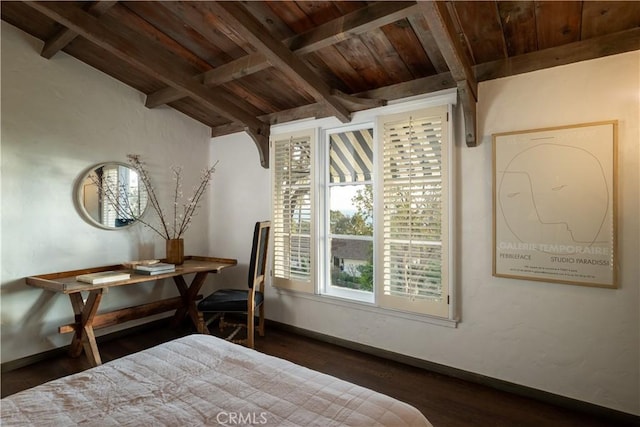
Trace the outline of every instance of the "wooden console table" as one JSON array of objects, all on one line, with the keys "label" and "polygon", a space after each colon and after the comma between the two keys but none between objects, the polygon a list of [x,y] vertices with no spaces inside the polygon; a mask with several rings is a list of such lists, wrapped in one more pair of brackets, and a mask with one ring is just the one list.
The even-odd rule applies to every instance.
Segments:
[{"label": "wooden console table", "polygon": [[[69,295],[76,322],[59,327],[59,333],[75,332],[70,347],[70,356],[77,357],[84,351],[92,367],[102,364],[93,330],[176,309],[173,320],[176,325],[188,315],[195,326],[199,329],[196,301],[201,298],[198,294],[208,274],[215,273],[237,264],[237,260],[229,259],[193,256],[187,256],[183,265],[176,266],[176,271],[155,275],[145,275],[137,274],[121,265],[114,265],[40,275],[25,278],[28,285]],[[172,278],[181,296],[157,301],[104,313],[97,313],[103,293],[110,288],[159,280],[167,278]],[[90,284],[76,281],[75,277],[81,274],[93,273],[112,270],[130,272],[130,279],[102,284]],[[196,274],[188,287],[183,275]],[[80,292],[89,292],[85,301]]]}]

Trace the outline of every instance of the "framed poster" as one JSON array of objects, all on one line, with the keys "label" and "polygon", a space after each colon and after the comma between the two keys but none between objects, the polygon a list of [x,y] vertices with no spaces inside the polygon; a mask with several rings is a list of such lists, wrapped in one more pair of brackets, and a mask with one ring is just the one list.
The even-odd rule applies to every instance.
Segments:
[{"label": "framed poster", "polygon": [[493,134],[493,276],[600,287],[616,288],[616,190],[617,120],[560,127]]}]

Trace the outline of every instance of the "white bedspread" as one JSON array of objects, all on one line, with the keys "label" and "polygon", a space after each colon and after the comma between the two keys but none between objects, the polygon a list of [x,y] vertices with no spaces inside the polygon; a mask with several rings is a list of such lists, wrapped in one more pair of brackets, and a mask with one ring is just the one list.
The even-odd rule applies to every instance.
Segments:
[{"label": "white bedspread", "polygon": [[312,426],[431,426],[426,418],[414,407],[379,393],[253,350],[208,335],[190,335],[64,378],[59,379],[1,399],[2,426],[24,425],[64,427],[74,425],[99,426],[199,426],[203,425]]}]

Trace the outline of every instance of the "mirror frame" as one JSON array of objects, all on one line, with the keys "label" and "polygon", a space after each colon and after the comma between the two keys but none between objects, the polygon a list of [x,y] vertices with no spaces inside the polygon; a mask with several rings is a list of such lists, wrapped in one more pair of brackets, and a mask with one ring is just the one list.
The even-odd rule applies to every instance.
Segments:
[{"label": "mirror frame", "polygon": [[[105,230],[118,230],[127,229],[140,222],[136,219],[125,225],[113,227],[103,224],[93,217],[87,209],[84,202],[85,198],[85,183],[90,174],[95,171],[95,170],[105,166],[118,166],[125,167],[130,170],[135,171],[135,169],[129,164],[118,161],[107,161],[105,162],[97,163],[83,170],[76,181],[74,192],[75,195],[74,202],[82,218],[89,224]],[[149,206],[148,201],[139,217],[143,217],[147,213]]]}]

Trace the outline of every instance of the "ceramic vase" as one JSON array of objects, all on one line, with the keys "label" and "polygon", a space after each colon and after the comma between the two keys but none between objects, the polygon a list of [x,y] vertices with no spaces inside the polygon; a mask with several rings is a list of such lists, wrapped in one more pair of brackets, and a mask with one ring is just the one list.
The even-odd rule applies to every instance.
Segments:
[{"label": "ceramic vase", "polygon": [[184,260],[184,239],[167,239],[166,242],[166,262],[172,264],[179,265],[183,264]]}]

